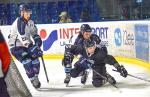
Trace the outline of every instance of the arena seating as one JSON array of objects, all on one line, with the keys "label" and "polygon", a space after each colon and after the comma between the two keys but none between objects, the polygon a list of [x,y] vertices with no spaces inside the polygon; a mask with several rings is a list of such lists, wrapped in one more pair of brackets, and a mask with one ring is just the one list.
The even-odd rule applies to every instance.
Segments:
[{"label": "arena seating", "polygon": [[[82,11],[87,10],[91,16],[89,17],[93,18],[88,22],[96,21],[100,21],[100,15],[99,10],[96,4],[96,0],[79,0],[67,1],[63,0],[65,1],[50,2],[46,2],[32,3],[28,3],[32,11],[31,19],[33,19],[36,23],[41,24],[58,23],[59,19],[59,14],[63,11],[67,11],[71,18],[73,22],[81,22],[80,19],[80,18]],[[0,19],[3,19],[3,17],[7,17],[6,21],[7,23],[7,25],[11,25],[16,18],[17,17],[19,16],[18,9],[18,7],[20,3],[11,3],[7,4],[0,4]]]}]

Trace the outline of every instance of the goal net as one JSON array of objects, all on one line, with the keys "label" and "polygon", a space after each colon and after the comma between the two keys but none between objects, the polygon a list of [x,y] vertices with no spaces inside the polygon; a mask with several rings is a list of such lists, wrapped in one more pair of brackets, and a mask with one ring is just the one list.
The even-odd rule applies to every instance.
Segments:
[{"label": "goal net", "polygon": [[8,91],[11,97],[32,97],[32,96],[25,83],[16,65],[14,61],[12,60],[14,59],[11,59],[11,63],[9,68],[5,81],[6,79],[7,88],[8,86]]}]

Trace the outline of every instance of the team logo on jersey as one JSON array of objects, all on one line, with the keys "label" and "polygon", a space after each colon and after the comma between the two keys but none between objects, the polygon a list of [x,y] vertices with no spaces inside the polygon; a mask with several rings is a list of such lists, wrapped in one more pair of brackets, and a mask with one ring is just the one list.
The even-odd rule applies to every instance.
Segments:
[{"label": "team logo on jersey", "polygon": [[116,28],[114,33],[114,37],[116,46],[121,46],[122,42],[122,39],[121,32],[120,28]]}]

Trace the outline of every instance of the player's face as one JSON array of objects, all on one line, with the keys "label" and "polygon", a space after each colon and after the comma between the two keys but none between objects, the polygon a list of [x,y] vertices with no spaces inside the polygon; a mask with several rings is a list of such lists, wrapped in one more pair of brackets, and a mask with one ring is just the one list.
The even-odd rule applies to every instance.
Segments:
[{"label": "player's face", "polygon": [[23,13],[25,12],[21,11],[20,15],[23,16]]},{"label": "player's face", "polygon": [[89,40],[91,35],[91,32],[85,32],[83,33],[83,37],[85,40]]},{"label": "player's face", "polygon": [[31,12],[29,11],[24,11],[23,14],[23,16],[25,20],[29,20],[30,18]]},{"label": "player's face", "polygon": [[90,47],[86,48],[86,49],[89,54],[93,54],[95,52],[96,46],[94,46]]}]

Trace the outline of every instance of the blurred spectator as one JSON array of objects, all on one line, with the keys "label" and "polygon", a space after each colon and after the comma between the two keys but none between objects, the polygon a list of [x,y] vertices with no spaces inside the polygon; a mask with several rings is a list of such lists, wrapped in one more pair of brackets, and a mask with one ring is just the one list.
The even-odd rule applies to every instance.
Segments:
[{"label": "blurred spectator", "polygon": [[58,16],[60,17],[59,23],[71,23],[72,21],[70,18],[70,17],[66,11],[65,11],[61,12],[62,13]]},{"label": "blurred spectator", "polygon": [[91,22],[92,20],[89,14],[88,10],[84,10],[81,12],[80,21],[81,22]]},{"label": "blurred spectator", "polygon": [[139,7],[133,9],[133,17],[131,17],[135,20],[136,20],[140,19],[139,14],[140,14],[139,10],[141,10],[137,8]]}]

